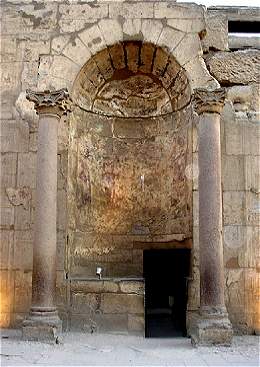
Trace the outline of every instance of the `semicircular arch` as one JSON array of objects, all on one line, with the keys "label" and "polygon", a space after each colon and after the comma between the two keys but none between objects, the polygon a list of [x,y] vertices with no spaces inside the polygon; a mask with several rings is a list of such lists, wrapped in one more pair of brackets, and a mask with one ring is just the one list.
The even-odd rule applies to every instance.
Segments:
[{"label": "semicircular arch", "polygon": [[173,56],[169,54],[166,50],[150,43],[144,43],[140,41],[127,41],[109,47],[99,52],[94,56],[83,66],[76,79],[73,85],[72,92],[72,98],[79,106],[86,110],[96,113],[126,117],[139,117],[156,116],[178,111],[182,109],[190,103],[191,97],[191,91],[189,81],[184,70],[178,63]]},{"label": "semicircular arch", "polygon": [[[52,41],[52,56],[41,57],[38,78],[38,82],[37,86],[39,90],[50,89],[57,89],[65,87],[71,91],[78,74],[85,64],[99,52],[117,44],[124,42],[125,38],[121,23],[116,19],[101,19],[96,23],[84,30],[78,33],[72,40],[70,36],[62,36],[58,37]],[[199,34],[195,32],[193,33],[186,33],[163,24],[162,20],[156,19],[143,20],[136,18],[136,22],[140,21],[141,27],[139,34],[132,38],[143,43],[152,43],[156,47],[161,47],[167,51],[185,71],[190,84],[191,90],[198,88],[202,88],[215,89],[219,87],[218,82],[211,76],[206,67],[202,55],[202,51]]]}]

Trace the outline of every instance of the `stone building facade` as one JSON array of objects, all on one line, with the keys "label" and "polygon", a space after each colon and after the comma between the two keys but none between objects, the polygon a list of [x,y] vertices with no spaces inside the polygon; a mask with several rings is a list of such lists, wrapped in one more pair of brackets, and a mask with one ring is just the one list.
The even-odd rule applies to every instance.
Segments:
[{"label": "stone building facade", "polygon": [[[187,249],[191,251],[187,309],[187,326],[189,334],[201,304],[200,287],[200,257],[212,261],[207,280],[213,273],[213,286],[222,287],[229,318],[235,333],[259,333],[259,182],[259,68],[260,63],[259,38],[241,38],[228,33],[229,22],[260,21],[257,9],[246,8],[205,8],[199,5],[172,1],[27,1],[10,0],[1,2],[1,172],[1,327],[19,327],[28,315],[31,306],[33,257],[36,198],[38,194],[36,188],[36,169],[37,151],[44,139],[39,141],[39,116],[45,121],[38,99],[45,98],[49,107],[55,105],[60,96],[53,100],[53,92],[66,87],[72,102],[68,116],[58,112],[57,179],[57,224],[56,303],[64,329],[93,331],[112,330],[144,333],[144,298],[143,253],[152,249]],[[209,213],[208,203],[199,207],[198,178],[204,168],[198,161],[205,149],[198,149],[198,125],[207,126],[207,118],[216,128],[212,139],[204,143],[211,145],[217,130],[220,115],[221,171],[217,159],[205,175],[204,184],[210,175],[214,183],[221,177],[221,202],[215,203],[222,220],[217,226],[224,246],[214,238],[212,251],[199,246],[199,211]],[[40,96],[28,97],[27,89],[46,93]],[[96,267],[102,267],[102,280],[96,276]],[[53,135],[45,135],[47,150]],[[216,94],[221,87],[225,88],[221,97]],[[43,216],[38,225],[47,219]],[[42,179],[48,176],[48,169]]]}]

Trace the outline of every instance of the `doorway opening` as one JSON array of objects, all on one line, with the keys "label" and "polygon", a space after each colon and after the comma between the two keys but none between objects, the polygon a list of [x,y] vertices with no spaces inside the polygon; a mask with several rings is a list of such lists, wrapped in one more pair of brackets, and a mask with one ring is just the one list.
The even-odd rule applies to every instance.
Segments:
[{"label": "doorway opening", "polygon": [[190,269],[190,249],[172,249],[168,250],[144,250],[143,263],[145,286],[145,337],[178,337],[186,336],[186,317],[188,284],[188,280]]}]

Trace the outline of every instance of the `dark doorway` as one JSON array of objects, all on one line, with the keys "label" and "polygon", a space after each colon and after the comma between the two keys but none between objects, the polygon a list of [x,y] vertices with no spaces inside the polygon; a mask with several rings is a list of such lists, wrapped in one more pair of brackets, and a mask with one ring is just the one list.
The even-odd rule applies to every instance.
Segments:
[{"label": "dark doorway", "polygon": [[163,337],[186,336],[186,319],[187,297],[187,287],[190,265],[190,249],[173,249],[169,250],[144,250],[144,268],[145,290],[145,337]]}]

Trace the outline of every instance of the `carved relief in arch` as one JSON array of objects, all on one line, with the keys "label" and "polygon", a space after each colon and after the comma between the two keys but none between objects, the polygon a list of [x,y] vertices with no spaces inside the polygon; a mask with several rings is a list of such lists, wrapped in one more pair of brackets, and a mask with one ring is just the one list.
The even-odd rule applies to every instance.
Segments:
[{"label": "carved relief in arch", "polygon": [[114,45],[98,53],[83,66],[73,86],[73,97],[81,107],[94,112],[125,117],[144,116],[155,116],[178,111],[182,109],[190,103],[191,93],[188,79],[185,72],[171,55],[161,48],[151,44],[134,41],[130,41]]}]

